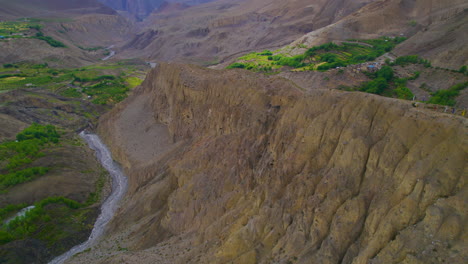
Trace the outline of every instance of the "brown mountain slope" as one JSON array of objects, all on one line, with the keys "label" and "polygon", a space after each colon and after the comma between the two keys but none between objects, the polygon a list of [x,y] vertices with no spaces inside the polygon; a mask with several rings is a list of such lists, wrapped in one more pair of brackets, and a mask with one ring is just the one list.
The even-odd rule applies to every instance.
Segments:
[{"label": "brown mountain slope", "polygon": [[436,66],[451,68],[457,68],[468,63],[468,48],[465,44],[468,40],[466,25],[468,2],[464,0],[447,0],[443,1],[433,0],[382,0],[370,4],[337,22],[321,29],[309,33],[295,41],[291,46],[302,45],[311,46],[334,40],[342,40],[352,38],[373,38],[381,36],[397,36],[402,35],[410,38],[405,42],[394,52],[398,55],[418,54],[434,62]]},{"label": "brown mountain slope", "polygon": [[146,20],[147,28],[136,37],[123,46],[124,52],[121,57],[138,57],[143,56],[152,59],[167,60],[180,59],[200,63],[212,62],[242,51],[283,46],[306,33],[334,22],[358,9],[373,0],[361,0],[357,1],[343,0],[334,0],[330,1],[320,0],[311,2],[306,0],[291,1],[275,0],[239,0],[233,1],[222,0],[201,5],[168,14],[155,13]]},{"label": "brown mountain slope", "polygon": [[[163,64],[149,74],[143,85],[128,99],[101,119],[99,130],[130,177],[129,193],[105,240],[92,250],[72,259],[71,263],[312,263],[462,263],[467,258],[466,243],[467,168],[466,119],[415,109],[407,102],[360,93],[319,90],[304,93],[289,81],[241,71],[217,71],[188,66]],[[128,252],[118,251],[124,247]]]},{"label": "brown mountain slope", "polygon": [[17,0],[13,1],[9,0],[0,0],[0,18],[5,19],[9,19],[19,17],[30,17],[59,14],[63,14],[64,12],[75,13],[92,13],[111,14],[115,14],[115,11],[97,2],[97,0],[82,0],[78,1],[70,0]]},{"label": "brown mountain slope", "polygon": [[152,13],[153,11],[157,10],[165,5],[169,3],[175,3],[185,5],[195,5],[208,2],[215,1],[213,0],[97,0],[100,2],[114,9],[115,10],[122,11],[128,14],[132,17],[142,20]]}]

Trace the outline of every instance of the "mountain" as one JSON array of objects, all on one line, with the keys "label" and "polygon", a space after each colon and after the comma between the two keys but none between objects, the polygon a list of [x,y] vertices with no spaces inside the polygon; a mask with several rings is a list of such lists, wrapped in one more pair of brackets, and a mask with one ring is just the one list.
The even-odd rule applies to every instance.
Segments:
[{"label": "mountain", "polygon": [[468,3],[462,0],[446,1],[424,0],[385,0],[368,4],[357,12],[323,28],[309,33],[292,43],[292,47],[299,44],[311,46],[334,40],[343,40],[353,38],[373,38],[385,35],[390,36],[404,36],[410,38],[394,51],[396,55],[418,54],[434,62],[436,66],[451,68],[458,68],[468,63],[468,48],[465,44],[468,38],[465,28],[466,22]]},{"label": "mountain", "polygon": [[85,0],[81,1],[71,0],[22,0],[16,1],[0,0],[0,18],[4,19],[8,18],[21,17],[28,16],[26,17],[43,16],[52,16],[56,15],[63,16],[64,13],[89,13],[112,14],[116,13],[113,10],[99,3],[95,0]]},{"label": "mountain", "polygon": [[[468,105],[467,36],[466,30],[468,3],[464,0],[175,0],[168,1],[132,0],[28,0],[0,1],[0,82],[0,220],[4,221],[28,205],[37,204],[34,215],[0,227],[0,263],[44,263],[87,239],[111,185],[91,152],[76,134],[86,128],[100,135],[128,177],[127,191],[110,223],[93,246],[72,256],[66,263],[161,263],[304,264],[465,263],[468,258],[466,247],[468,152],[466,109]],[[43,134],[51,136],[55,141],[42,140]],[[57,125],[54,129],[34,123]],[[33,123],[31,131],[18,134]],[[20,139],[35,136],[24,144]]]},{"label": "mountain", "polygon": [[167,61],[176,60],[199,64],[214,64],[230,60],[246,52],[267,49],[275,49],[287,46],[305,46],[309,47],[334,40],[344,40],[352,38],[374,38],[382,36],[403,36],[411,38],[395,51],[397,55],[417,54],[434,61],[437,66],[456,68],[466,64],[466,34],[463,26],[466,22],[466,12],[468,4],[464,0],[448,1],[422,0],[389,0],[381,1],[369,0],[351,1],[347,0],[317,1],[311,3],[307,1],[249,0],[226,1],[221,0],[210,3],[164,14],[154,13],[149,16],[144,23],[146,27],[132,39],[121,46],[123,52],[122,58],[140,56],[150,59]]},{"label": "mountain", "polygon": [[340,0],[328,1],[322,0],[312,2],[305,0],[291,1],[269,0],[240,0],[232,1],[222,0],[189,8],[169,14],[154,13],[143,22],[147,25],[136,37],[122,46],[123,56],[131,57],[142,56],[147,58],[167,61],[175,59],[183,60],[201,64],[217,62],[228,56],[247,51],[284,46],[306,33],[320,28],[338,20],[347,15],[357,10],[373,0],[346,1]]},{"label": "mountain", "polygon": [[158,8],[165,0],[98,0],[102,3],[116,10],[121,11],[125,11],[138,18],[142,19],[149,15],[152,11]]},{"label": "mountain", "polygon": [[[129,191],[106,239],[92,250],[72,259],[70,263],[112,263],[120,261],[130,263],[243,263],[413,263],[462,263],[466,257],[464,231],[466,216],[466,162],[467,154],[465,118],[414,108],[410,102],[361,93],[324,90],[305,91],[283,78],[271,77],[239,70],[214,70],[172,63],[162,64],[149,73],[142,87],[137,88],[131,97],[101,118],[98,129],[129,176]],[[116,252],[116,244],[129,250]]]},{"label": "mountain", "polygon": [[213,1],[214,0],[100,0],[98,1],[118,11],[123,11],[128,13],[139,20],[143,20],[154,11],[156,10],[164,4],[171,3],[177,3],[189,5],[196,5]]}]

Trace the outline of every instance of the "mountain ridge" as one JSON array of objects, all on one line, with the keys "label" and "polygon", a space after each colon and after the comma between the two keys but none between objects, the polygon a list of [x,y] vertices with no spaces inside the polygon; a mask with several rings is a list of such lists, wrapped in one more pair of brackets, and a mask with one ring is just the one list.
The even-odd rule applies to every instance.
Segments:
[{"label": "mountain ridge", "polygon": [[[220,71],[175,64],[161,64],[149,74],[142,86],[131,97],[101,118],[98,130],[130,177],[129,195],[115,219],[109,236],[91,252],[83,254],[70,262],[110,263],[117,260],[142,263],[169,262],[174,263],[201,262],[264,263],[293,261],[297,263],[309,263],[313,260],[322,263],[388,263],[405,260],[415,264],[432,260],[458,262],[467,257],[462,251],[464,210],[467,147],[463,139],[466,128],[466,119],[414,108],[411,103],[367,94],[325,90],[305,92],[287,80],[264,76],[239,70]],[[164,134],[151,132],[154,125],[166,130],[165,147],[159,142],[140,144],[141,148],[158,149],[162,152],[138,160],[137,140]],[[113,250],[115,241],[131,251],[118,253]],[[104,261],[96,260],[110,252],[115,255]],[[146,124],[138,128],[130,122]]]}]

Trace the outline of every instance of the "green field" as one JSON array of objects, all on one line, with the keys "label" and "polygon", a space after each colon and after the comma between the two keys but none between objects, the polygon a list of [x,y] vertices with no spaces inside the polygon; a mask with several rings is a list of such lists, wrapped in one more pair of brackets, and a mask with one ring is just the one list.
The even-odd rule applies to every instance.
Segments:
[{"label": "green field", "polygon": [[76,98],[81,98],[89,100],[97,104],[113,104],[122,100],[126,97],[129,90],[139,85],[142,81],[140,76],[142,75],[141,65],[136,65],[123,63],[105,64],[73,69],[59,69],[51,68],[46,64],[23,64],[5,64],[0,69],[0,92],[15,89],[38,87],[48,89],[52,91],[57,92],[64,96]]},{"label": "green field", "polygon": [[15,141],[5,142],[0,144],[0,193],[8,191],[8,188],[34,179],[47,173],[50,168],[40,167],[30,167],[29,165],[35,160],[43,156],[44,156],[43,150],[54,144],[58,143],[60,137],[54,126],[50,125],[42,126],[44,125],[33,124],[18,134]]},{"label": "green field", "polygon": [[43,26],[37,23],[27,22],[9,21],[5,21],[7,22],[0,22],[0,35],[5,37],[18,33],[22,33],[30,31],[32,29],[39,29]]},{"label": "green field", "polygon": [[[67,249],[65,245],[56,244],[63,240],[70,239],[75,236],[85,236],[80,239],[85,239],[86,233],[92,229],[89,219],[97,212],[90,206],[100,201],[107,174],[103,169],[95,183],[95,190],[89,194],[87,200],[82,203],[63,197],[50,197],[37,201],[32,205],[36,206],[23,216],[17,217],[8,222],[7,220],[14,216],[22,209],[28,206],[28,204],[9,204],[0,206],[0,246],[13,241],[28,239],[36,239],[45,244],[48,249],[59,253]],[[63,144],[74,144],[66,140],[62,140],[60,134],[54,126],[33,124],[16,135],[16,140],[0,143],[0,194],[5,194],[11,186],[30,181],[47,173],[49,168],[36,167],[32,164],[36,159],[46,156],[48,151]],[[0,249],[0,259],[8,258],[8,252]],[[82,171],[82,173],[92,173],[92,171]]]},{"label": "green field", "polygon": [[32,22],[30,21],[24,22],[26,21],[7,21],[5,22],[0,22],[0,35],[2,39],[17,38],[32,38],[42,40],[48,43],[50,46],[58,48],[65,48],[66,46],[65,44],[49,36],[45,36],[42,32],[43,25],[39,23],[39,21]]},{"label": "green field", "polygon": [[292,56],[283,53],[279,50],[274,52],[267,50],[260,52],[256,52],[248,54],[237,59],[235,63],[231,64],[226,68],[241,68],[254,71],[275,73],[285,69],[296,71],[310,71],[312,70],[325,71],[332,68],[343,67],[348,65],[361,63],[374,60],[385,53],[390,51],[399,43],[405,40],[404,38],[381,38],[370,40],[350,40],[339,45],[333,43],[329,43],[307,49],[304,53],[298,55]]}]

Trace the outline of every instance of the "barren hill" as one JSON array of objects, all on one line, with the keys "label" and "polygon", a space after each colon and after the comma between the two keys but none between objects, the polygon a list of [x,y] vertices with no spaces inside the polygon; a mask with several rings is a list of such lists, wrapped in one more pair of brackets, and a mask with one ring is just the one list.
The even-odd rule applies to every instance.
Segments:
[{"label": "barren hill", "polygon": [[144,56],[152,59],[167,60],[180,59],[197,63],[212,63],[230,55],[249,50],[283,46],[304,34],[327,25],[355,11],[373,0],[347,1],[337,0],[329,1],[319,0],[312,3],[306,0],[292,1],[268,0],[239,0],[233,1],[221,0],[170,13],[154,13],[144,22],[148,26],[133,39],[123,45],[124,57]]},{"label": "barren hill", "polygon": [[158,9],[166,4],[171,3],[176,3],[190,5],[195,5],[199,4],[214,1],[212,0],[97,0],[100,2],[114,9],[114,10],[121,11],[127,13],[131,17],[141,20],[145,19],[149,15],[154,11]]},{"label": "barren hill", "polygon": [[466,230],[467,168],[466,119],[413,108],[410,103],[366,94],[324,90],[304,92],[287,80],[262,76],[240,70],[218,71],[174,64],[163,64],[149,74],[143,85],[128,99],[100,120],[99,130],[130,177],[129,193],[105,240],[92,250],[72,259],[71,263],[298,263],[461,263],[466,259]]},{"label": "barren hill", "polygon": [[320,1],[239,0],[235,1],[221,0],[171,13],[154,13],[144,22],[146,26],[137,36],[121,46],[123,51],[122,57],[144,57],[162,61],[178,60],[200,64],[215,64],[221,61],[225,61],[248,51],[257,51],[268,48],[311,46],[335,40],[344,40],[352,38],[375,38],[381,36],[403,36],[411,38],[394,52],[398,55],[417,54],[434,61],[437,66],[455,68],[467,64],[466,31],[466,11],[468,4],[465,0],[446,1],[424,0],[370,0],[350,1],[346,0]]},{"label": "barren hill", "polygon": [[75,13],[91,13],[112,14],[116,13],[113,10],[97,2],[97,0],[82,0],[78,1],[68,0],[20,0],[16,1],[4,0],[0,0],[0,18],[30,17],[48,15],[63,15],[64,12]]}]

